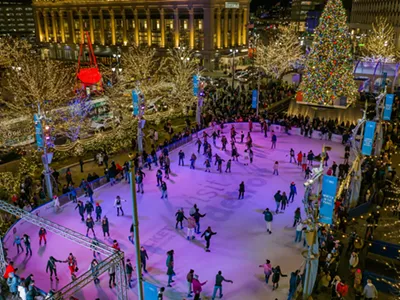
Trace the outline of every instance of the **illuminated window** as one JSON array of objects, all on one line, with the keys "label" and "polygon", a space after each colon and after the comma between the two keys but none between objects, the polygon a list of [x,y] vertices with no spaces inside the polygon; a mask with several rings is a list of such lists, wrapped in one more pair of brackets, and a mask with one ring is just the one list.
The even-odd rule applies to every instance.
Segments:
[{"label": "illuminated window", "polygon": [[199,22],[198,29],[201,30],[202,30],[203,26],[202,22],[203,23],[202,19],[201,21],[200,19]]},{"label": "illuminated window", "polygon": [[156,28],[159,29],[160,29],[160,20],[157,20],[156,23]]}]

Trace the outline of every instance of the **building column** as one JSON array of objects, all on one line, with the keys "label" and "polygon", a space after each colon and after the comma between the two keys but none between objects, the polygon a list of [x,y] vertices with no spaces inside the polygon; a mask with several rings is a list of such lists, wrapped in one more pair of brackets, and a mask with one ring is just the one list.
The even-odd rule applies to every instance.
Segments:
[{"label": "building column", "polygon": [[90,10],[88,10],[89,22],[90,38],[92,43],[94,44],[95,42],[94,29],[93,22],[93,18],[92,11]]},{"label": "building column", "polygon": [[45,31],[45,42],[49,42],[49,30],[48,26],[47,11],[45,10],[43,10],[44,27]]},{"label": "building column", "polygon": [[152,35],[151,22],[151,18],[150,9],[146,9],[146,16],[147,32],[147,43],[149,47],[152,45]]},{"label": "building column", "polygon": [[80,10],[78,10],[79,22],[80,39],[80,42],[83,43],[84,43],[84,33],[83,20],[82,11]]},{"label": "building column", "polygon": [[111,31],[112,45],[116,45],[116,38],[115,23],[115,19],[114,10],[112,9],[109,10],[110,15],[111,25]]},{"label": "building column", "polygon": [[62,43],[65,43],[65,38],[64,21],[64,10],[60,10],[58,11],[59,17],[59,22],[61,38]]},{"label": "building column", "polygon": [[224,10],[224,48],[228,48],[228,32],[229,22],[228,24],[229,18],[229,11],[226,7]]},{"label": "building column", "polygon": [[136,46],[139,46],[139,26],[138,13],[137,9],[134,9],[134,13],[135,27],[135,40]]},{"label": "building column", "polygon": [[190,49],[194,49],[194,10],[195,9],[191,8],[187,11],[189,11],[189,45]]},{"label": "building column", "polygon": [[165,20],[164,9],[162,8],[158,11],[160,11],[160,19],[161,35],[161,39],[160,46],[161,48],[165,48]]},{"label": "building column", "polygon": [[235,22],[236,14],[236,9],[232,9],[231,20],[231,46],[235,46],[236,44],[236,32],[235,28],[236,24]]},{"label": "building column", "polygon": [[242,43],[242,9],[239,9],[238,12],[238,33],[237,44],[240,46],[245,43]]},{"label": "building column", "polygon": [[70,37],[69,43],[73,43],[74,45],[76,43],[76,39],[74,23],[73,12],[74,11],[70,10],[68,12],[68,25],[69,29]]},{"label": "building column", "polygon": [[243,16],[242,39],[242,45],[247,45],[248,43],[247,39],[247,35],[248,29],[247,30],[248,20],[248,10],[249,9],[245,8],[243,10]]},{"label": "building column", "polygon": [[125,9],[122,9],[121,11],[122,15],[123,29],[123,44],[125,47],[128,43],[127,38],[127,29],[126,18]]},{"label": "building column", "polygon": [[203,20],[204,41],[204,50],[206,50],[210,51],[214,49],[214,13],[213,9],[209,8],[203,8],[204,13]]},{"label": "building column", "polygon": [[179,12],[178,8],[175,8],[174,11],[174,47],[177,48],[178,48],[180,43],[179,36],[180,35],[179,30]]},{"label": "building column", "polygon": [[104,19],[103,12],[100,8],[99,12],[100,26],[100,39],[101,45],[103,45],[104,47],[105,43],[104,26]]},{"label": "building column", "polygon": [[219,49],[221,48],[221,10],[222,9],[218,8],[216,10],[216,23],[217,31],[216,44],[217,42],[216,48]]},{"label": "building column", "polygon": [[41,12],[38,10],[36,10],[36,21],[37,29],[39,40],[41,43],[43,40],[43,34],[41,22],[42,17],[41,16]]},{"label": "building column", "polygon": [[49,13],[51,14],[52,22],[53,39],[54,42],[58,42],[57,33],[57,25],[55,11],[53,10]]}]

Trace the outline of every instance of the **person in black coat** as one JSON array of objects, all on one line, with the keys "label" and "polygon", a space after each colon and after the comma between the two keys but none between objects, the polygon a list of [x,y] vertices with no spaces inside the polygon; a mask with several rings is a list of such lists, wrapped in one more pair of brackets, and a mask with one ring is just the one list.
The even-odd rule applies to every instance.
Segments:
[{"label": "person in black coat", "polygon": [[85,209],[84,207],[86,213],[91,216],[91,215],[94,210],[93,204],[91,202],[87,201],[85,205]]},{"label": "person in black coat", "polygon": [[243,181],[242,181],[239,186],[239,194],[238,199],[242,199],[244,198],[245,186]]},{"label": "person in black coat", "polygon": [[281,271],[280,266],[275,267],[277,268],[272,268],[273,275],[272,276],[273,290],[277,289],[279,285],[279,281],[281,276],[283,277],[287,277],[287,275],[282,274]]},{"label": "person in black coat", "polygon": [[141,246],[140,250],[141,262],[143,269],[144,272],[147,273],[148,273],[147,269],[146,268],[146,263],[147,259],[149,259],[146,249],[142,246]]},{"label": "person in black coat", "polygon": [[301,280],[300,274],[300,270],[296,270],[296,271],[291,273],[290,281],[290,285],[289,290],[288,300],[291,300],[293,297],[297,288],[297,287]]},{"label": "person in black coat", "polygon": [[105,215],[102,220],[102,228],[104,237],[106,237],[106,233],[107,234],[109,238],[110,237],[109,230],[109,224],[108,219]]},{"label": "person in black coat", "polygon": [[77,203],[77,207],[76,205],[75,210],[78,208],[79,213],[81,217],[81,221],[84,221],[84,217],[85,207],[82,202],[82,201],[79,200]]},{"label": "person in black coat", "polygon": [[176,230],[178,227],[178,223],[180,223],[181,230],[182,228],[183,230],[183,226],[182,223],[185,218],[187,220],[186,216],[184,215],[183,208],[182,208],[178,210],[175,215],[176,217]]},{"label": "person in black coat", "polygon": [[202,237],[204,237],[206,242],[206,246],[205,248],[206,252],[210,252],[209,248],[210,246],[210,240],[213,235],[217,234],[217,233],[212,231],[210,225],[203,233],[201,236]]},{"label": "person in black coat", "polygon": [[90,230],[91,230],[95,239],[96,236],[95,233],[93,227],[94,229],[94,221],[92,217],[90,216],[92,215],[88,215],[86,221],[87,231],[86,236],[87,238]]}]

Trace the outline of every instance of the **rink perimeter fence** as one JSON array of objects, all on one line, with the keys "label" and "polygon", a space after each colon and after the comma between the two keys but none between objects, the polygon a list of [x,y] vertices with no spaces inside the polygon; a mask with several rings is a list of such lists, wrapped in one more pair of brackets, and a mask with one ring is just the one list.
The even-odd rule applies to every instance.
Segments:
[{"label": "rink perimeter fence", "polygon": [[[202,138],[202,133],[213,128],[208,127],[179,140],[165,147],[170,152],[191,142],[196,138]],[[8,229],[3,238],[3,244],[17,234],[20,234],[18,229],[21,225],[25,224],[26,220],[19,219]],[[301,135],[300,128],[294,127],[287,131],[286,131],[285,127],[277,124],[272,124],[269,128],[269,132],[281,133],[285,133],[289,135]],[[51,200],[31,210],[31,213],[39,216],[46,215],[42,213],[50,209],[54,209],[54,202]],[[94,180],[89,183],[94,191],[99,188],[110,183],[106,176],[103,176],[95,180]],[[249,130],[248,122],[233,122],[231,123],[225,123],[225,125],[235,125],[236,130]],[[70,193],[66,193],[59,196],[60,205],[62,206],[71,202]],[[86,194],[83,188],[77,187],[75,189],[78,199]],[[342,136],[340,135],[333,134],[331,141],[340,143],[342,140]],[[261,127],[259,123],[253,122],[253,132],[261,131]],[[312,138],[321,138],[321,133],[318,131],[313,131]],[[60,174],[69,167],[77,165],[77,164],[60,169]],[[36,289],[43,295],[47,294],[39,288]],[[225,129],[226,130],[225,134],[230,131],[230,127],[226,126]],[[219,125],[215,125],[215,129],[220,129]],[[157,151],[158,156],[162,150]]]}]

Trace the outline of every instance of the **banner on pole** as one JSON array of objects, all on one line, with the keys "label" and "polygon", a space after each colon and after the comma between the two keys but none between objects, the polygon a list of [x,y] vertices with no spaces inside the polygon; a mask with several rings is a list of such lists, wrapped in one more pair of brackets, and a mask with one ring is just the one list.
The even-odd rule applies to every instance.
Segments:
[{"label": "banner on pole", "polygon": [[252,108],[257,108],[257,96],[258,92],[257,90],[253,90],[252,93]]},{"label": "banner on pole", "polygon": [[199,88],[199,79],[197,75],[193,75],[193,94],[194,96],[198,96]]},{"label": "banner on pole", "polygon": [[365,125],[363,142],[362,147],[362,154],[370,156],[372,152],[372,148],[374,139],[375,132],[376,122],[372,121],[367,121]]},{"label": "banner on pole", "polygon": [[326,224],[332,224],[334,205],[334,201],[336,194],[337,188],[337,184],[338,180],[337,177],[333,176],[324,175],[322,185],[322,196],[320,206],[320,213],[319,222]]},{"label": "banner on pole", "polygon": [[386,95],[384,111],[383,116],[383,120],[389,121],[390,120],[391,120],[392,109],[393,105],[394,98],[394,94],[388,94]]},{"label": "banner on pole", "polygon": [[132,90],[132,96],[133,110],[133,114],[134,116],[138,116],[139,114],[139,97],[136,91],[137,90]]},{"label": "banner on pole", "polygon": [[43,136],[43,130],[42,126],[41,121],[38,114],[34,114],[35,131],[36,143],[39,148],[41,148],[44,146],[43,139],[42,134]]},{"label": "banner on pole", "polygon": [[159,299],[158,294],[158,287],[153,284],[146,281],[143,281],[144,287],[144,299],[155,300]]}]

